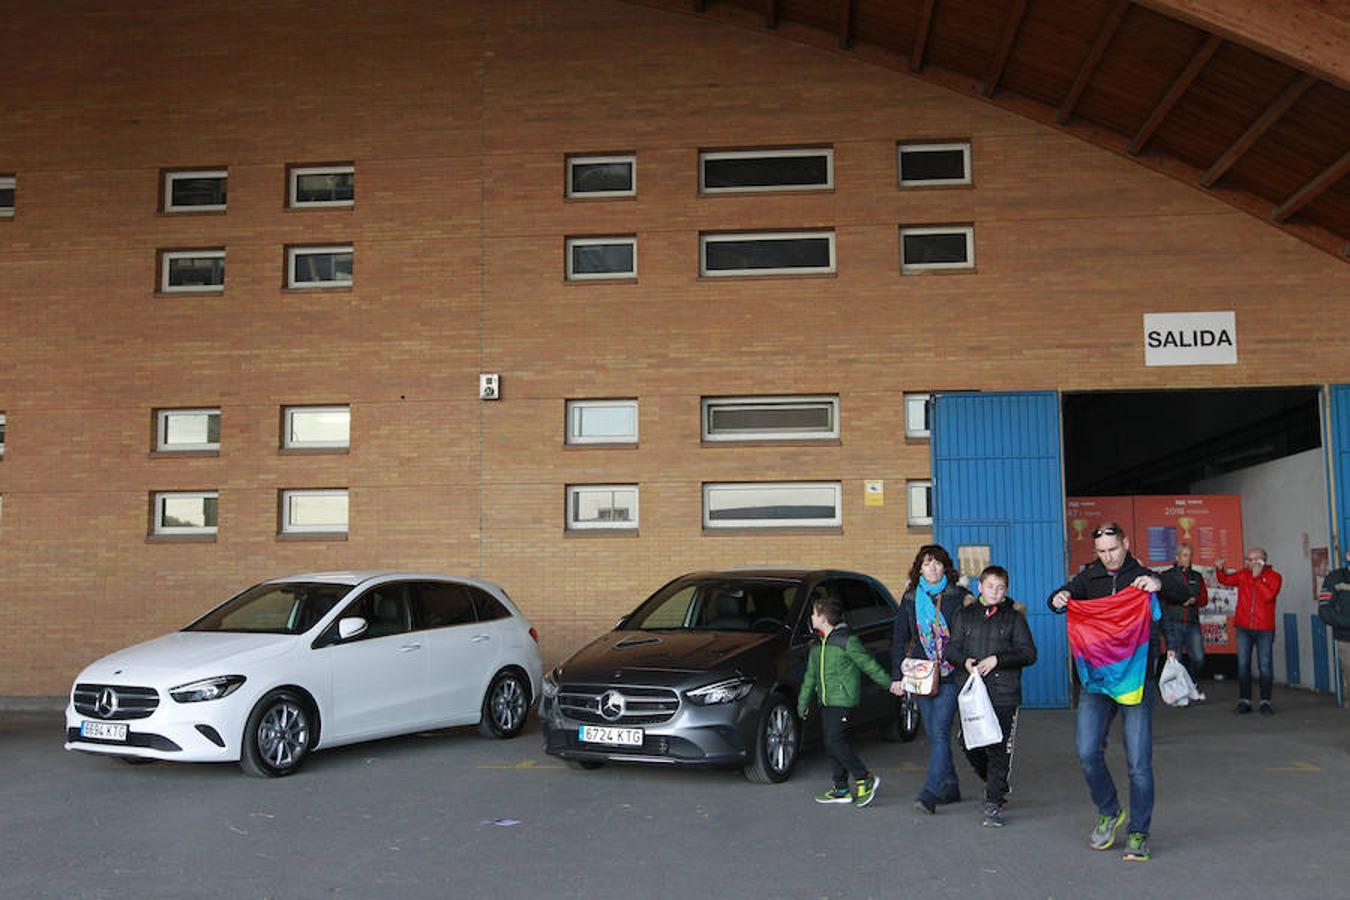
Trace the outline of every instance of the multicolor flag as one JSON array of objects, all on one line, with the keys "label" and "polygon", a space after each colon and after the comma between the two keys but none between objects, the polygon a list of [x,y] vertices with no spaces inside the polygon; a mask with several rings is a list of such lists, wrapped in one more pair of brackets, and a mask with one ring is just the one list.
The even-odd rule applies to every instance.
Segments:
[{"label": "multicolor flag", "polygon": [[1067,611],[1068,638],[1080,681],[1085,691],[1108,695],[1122,705],[1137,705],[1142,701],[1147,673],[1151,621],[1160,618],[1161,612],[1154,594],[1131,586],[1107,597],[1085,600],[1070,599]]}]

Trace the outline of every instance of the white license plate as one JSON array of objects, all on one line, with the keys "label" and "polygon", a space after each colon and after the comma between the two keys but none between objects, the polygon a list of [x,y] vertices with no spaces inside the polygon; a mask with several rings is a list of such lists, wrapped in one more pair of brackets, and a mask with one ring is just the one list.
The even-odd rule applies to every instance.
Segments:
[{"label": "white license plate", "polygon": [[81,736],[88,738],[121,741],[127,740],[128,732],[128,725],[119,723],[111,723],[84,721],[81,726]]},{"label": "white license plate", "polygon": [[644,731],[640,728],[633,728],[583,725],[579,728],[579,741],[587,743],[595,743],[620,746],[641,747],[644,742]]}]

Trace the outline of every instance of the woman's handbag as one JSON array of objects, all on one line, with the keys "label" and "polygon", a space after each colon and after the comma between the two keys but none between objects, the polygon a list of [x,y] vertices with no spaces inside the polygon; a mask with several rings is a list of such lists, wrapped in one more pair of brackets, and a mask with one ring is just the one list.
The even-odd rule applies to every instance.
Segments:
[{"label": "woman's handbag", "polygon": [[905,657],[901,664],[901,686],[905,692],[919,696],[933,696],[938,693],[939,679],[938,662],[924,658]]}]

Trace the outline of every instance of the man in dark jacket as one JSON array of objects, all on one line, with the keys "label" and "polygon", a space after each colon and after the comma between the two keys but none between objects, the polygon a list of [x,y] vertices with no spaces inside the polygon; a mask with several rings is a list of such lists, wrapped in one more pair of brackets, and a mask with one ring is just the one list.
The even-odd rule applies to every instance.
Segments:
[{"label": "man in dark jacket", "polygon": [[[1120,713],[1130,778],[1129,821],[1125,860],[1147,861],[1150,857],[1148,835],[1154,798],[1154,783],[1151,758],[1152,679],[1146,679],[1143,701],[1134,705],[1121,704],[1108,695],[1084,690],[1079,699],[1075,738],[1077,753],[1093,801],[1099,812],[1097,824],[1090,836],[1090,848],[1108,850],[1126,816],[1104,758],[1111,721]],[[1130,555],[1127,534],[1117,522],[1106,522],[1092,532],[1097,560],[1085,567],[1046,601],[1055,613],[1066,612],[1070,599],[1093,599],[1109,597],[1128,587],[1156,593],[1161,587],[1160,578]],[[1147,672],[1153,672],[1158,650],[1158,628],[1152,626]]]},{"label": "man in dark jacket", "polygon": [[[1318,613],[1323,622],[1332,627],[1340,670],[1342,705],[1350,688],[1350,565],[1332,570],[1324,580],[1318,599]],[[1346,551],[1346,561],[1350,564],[1350,551]]]},{"label": "man in dark jacket", "polygon": [[1185,652],[1185,664],[1192,679],[1198,684],[1204,659],[1203,638],[1198,611],[1208,603],[1207,587],[1202,575],[1192,567],[1192,546],[1186,542],[1177,546],[1175,565],[1160,574],[1161,584],[1160,599],[1163,605],[1163,628],[1169,654],[1180,660]]},{"label": "man in dark jacket", "polygon": [[963,684],[977,670],[985,682],[1004,739],[994,745],[966,750],[966,755],[978,775],[986,784],[983,826],[1001,828],[1004,824],[1003,811],[1008,791],[1018,707],[1021,701],[1020,675],[1022,668],[1036,663],[1036,649],[1023,607],[1007,596],[1008,572],[1000,566],[989,566],[980,575],[978,600],[972,598],[956,617],[945,652],[947,659],[957,668],[959,684]]}]

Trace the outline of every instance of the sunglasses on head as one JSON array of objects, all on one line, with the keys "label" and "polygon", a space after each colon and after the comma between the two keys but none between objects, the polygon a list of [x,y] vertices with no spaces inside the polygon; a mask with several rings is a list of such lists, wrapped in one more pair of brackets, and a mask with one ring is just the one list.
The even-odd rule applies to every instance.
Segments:
[{"label": "sunglasses on head", "polygon": [[1092,530],[1092,537],[1096,538],[1104,536],[1114,536],[1123,534],[1122,529],[1112,527],[1100,527]]}]

